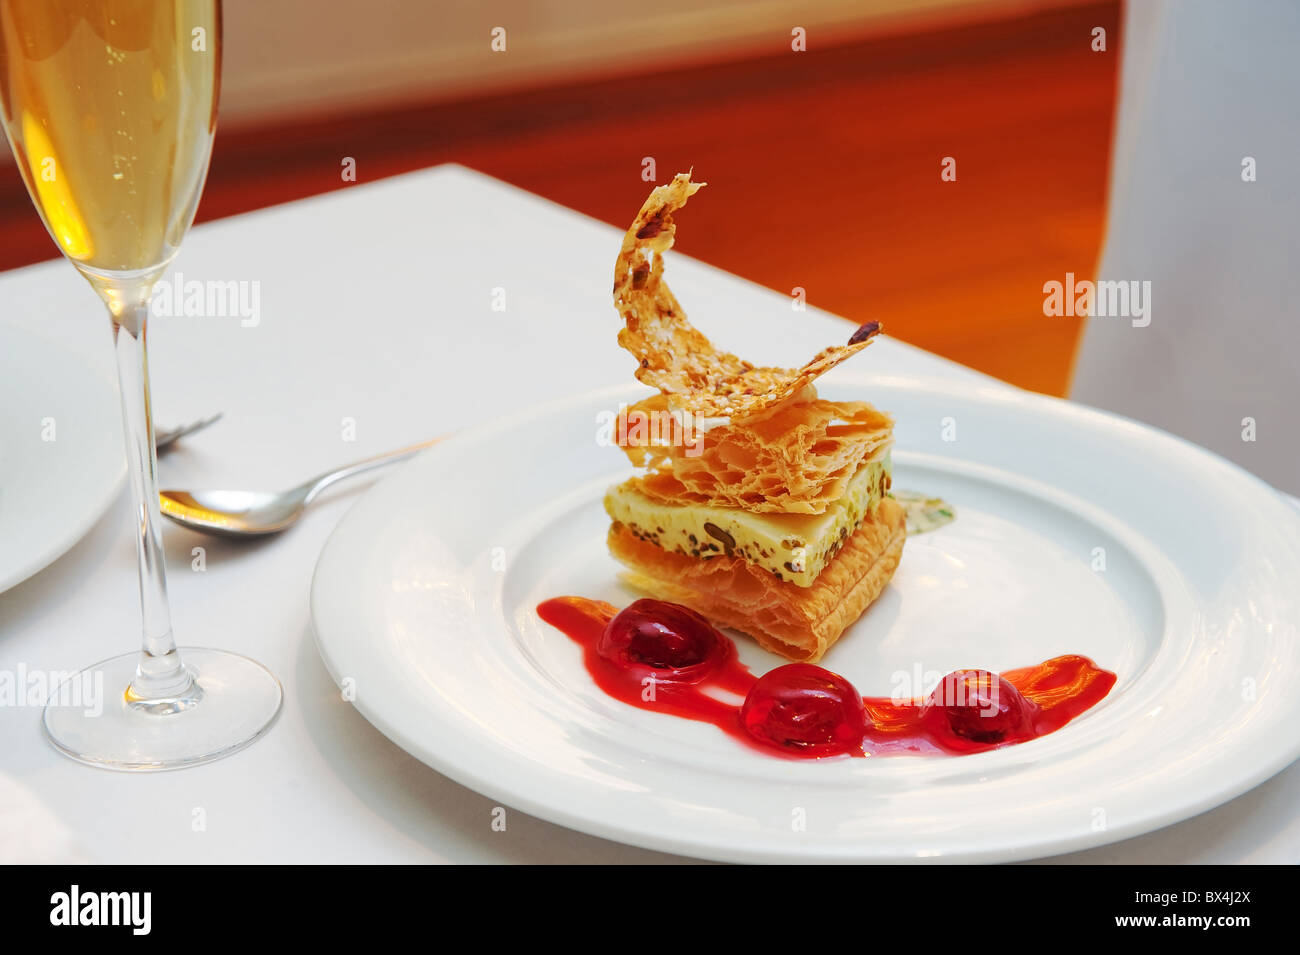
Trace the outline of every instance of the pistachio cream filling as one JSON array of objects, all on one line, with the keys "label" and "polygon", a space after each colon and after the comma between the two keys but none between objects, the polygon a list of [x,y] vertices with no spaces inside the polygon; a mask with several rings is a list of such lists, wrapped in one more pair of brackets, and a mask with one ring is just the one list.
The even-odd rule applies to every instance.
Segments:
[{"label": "pistachio cream filling", "polygon": [[889,488],[891,464],[888,452],[878,459],[864,463],[851,479],[844,495],[820,514],[755,513],[735,508],[661,503],[641,493],[629,481],[608,490],[604,507],[613,521],[627,527],[635,536],[669,551],[706,559],[721,555],[736,556],[766,569],[778,578],[803,587],[810,586],[838,551],[843,542],[874,509]]}]

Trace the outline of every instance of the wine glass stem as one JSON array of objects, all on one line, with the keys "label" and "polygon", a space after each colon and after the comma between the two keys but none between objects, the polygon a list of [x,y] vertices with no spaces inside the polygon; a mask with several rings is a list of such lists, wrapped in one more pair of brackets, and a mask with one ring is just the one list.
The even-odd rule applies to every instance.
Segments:
[{"label": "wine glass stem", "polygon": [[106,296],[113,323],[113,333],[123,413],[128,472],[133,496],[143,634],[143,645],[136,674],[125,694],[128,702],[141,708],[184,709],[188,702],[196,702],[197,685],[182,663],[172,634],[161,533],[158,489],[147,354],[147,322],[152,283],[139,282]]}]

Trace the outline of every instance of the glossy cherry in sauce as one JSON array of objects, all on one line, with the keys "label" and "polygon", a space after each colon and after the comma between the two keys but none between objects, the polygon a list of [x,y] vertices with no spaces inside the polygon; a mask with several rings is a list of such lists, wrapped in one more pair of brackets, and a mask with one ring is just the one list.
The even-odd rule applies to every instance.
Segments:
[{"label": "glossy cherry in sauce", "polygon": [[643,667],[656,671],[661,679],[691,682],[702,679],[728,659],[730,642],[699,614],[683,606],[653,599],[640,599],[618,612],[606,625],[596,645],[597,654],[614,664],[625,667]]},{"label": "glossy cherry in sauce", "polygon": [[1034,718],[1037,709],[1006,678],[987,670],[965,669],[947,674],[927,698],[919,716],[921,723],[937,742],[949,749],[966,750],[1021,741],[1035,737]]},{"label": "glossy cherry in sauce", "polygon": [[741,723],[754,740],[787,753],[794,752],[809,757],[861,753],[866,729],[866,718],[862,697],[846,678],[816,665],[796,663],[777,667],[758,679],[741,706]]}]

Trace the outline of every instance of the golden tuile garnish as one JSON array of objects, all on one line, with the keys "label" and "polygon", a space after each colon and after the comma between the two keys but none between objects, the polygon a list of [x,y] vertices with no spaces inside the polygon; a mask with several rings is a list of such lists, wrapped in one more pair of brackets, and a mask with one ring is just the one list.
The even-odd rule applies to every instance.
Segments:
[{"label": "golden tuile garnish", "polygon": [[613,294],[615,305],[626,325],[618,335],[619,344],[638,358],[637,380],[661,390],[674,410],[687,411],[702,418],[729,418],[734,424],[800,393],[811,382],[869,344],[881,326],[873,321],[856,330],[849,344],[825,348],[800,369],[757,367],[733,354],[718,349],[691,324],[663,278],[663,253],[672,247],[676,233],[673,216],[704,183],[691,182],[690,173],[682,173],[667,184],[653,190],[627,232],[616,265]]}]

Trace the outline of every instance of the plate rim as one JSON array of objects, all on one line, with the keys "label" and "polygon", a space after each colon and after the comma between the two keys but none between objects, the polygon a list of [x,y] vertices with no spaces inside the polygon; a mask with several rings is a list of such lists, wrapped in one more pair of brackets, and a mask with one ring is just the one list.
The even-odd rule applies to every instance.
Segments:
[{"label": "plate rim", "polygon": [[[88,502],[80,520],[69,521],[63,533],[52,537],[34,555],[19,561],[19,567],[6,575],[0,575],[0,595],[15,588],[44,571],[75,547],[107,513],[120,494],[127,478],[127,470],[125,452],[117,454],[118,464],[111,480],[96,482],[101,489],[99,496],[86,495],[79,498]],[[12,323],[4,323],[0,330],[0,334],[12,334],[18,338],[36,342],[64,354],[65,364],[76,363],[83,372],[82,380],[93,380],[104,386],[106,394],[112,394],[113,406],[121,403],[116,386],[89,363],[84,356],[55,338],[48,337]]]}]

